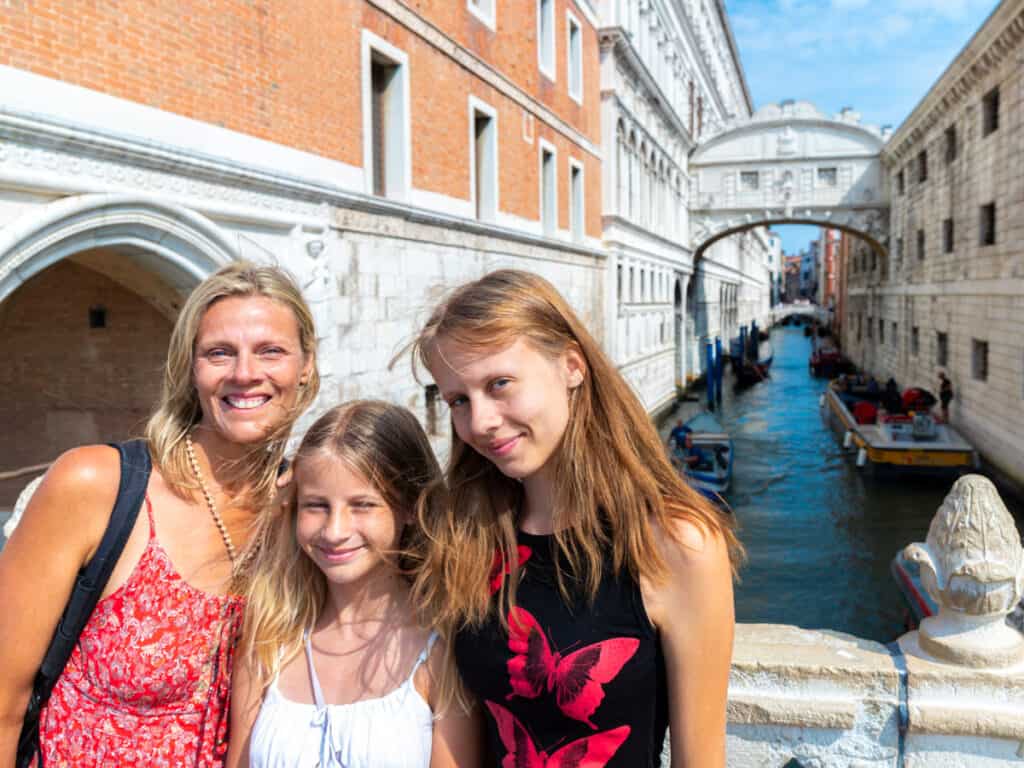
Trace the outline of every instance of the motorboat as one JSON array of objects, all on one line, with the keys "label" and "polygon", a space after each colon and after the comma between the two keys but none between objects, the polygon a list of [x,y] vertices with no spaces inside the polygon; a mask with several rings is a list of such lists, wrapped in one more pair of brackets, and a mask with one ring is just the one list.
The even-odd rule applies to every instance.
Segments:
[{"label": "motorboat", "polygon": [[[733,464],[733,444],[731,439],[714,416],[704,411],[683,424],[693,446],[688,450],[685,445],[673,445],[672,462],[682,470],[690,485],[714,501],[719,502],[718,496],[727,492],[731,484]],[[697,462],[688,462],[687,457],[698,456]]]},{"label": "motorboat", "polygon": [[856,465],[860,468],[886,468],[933,473],[957,473],[979,468],[979,455],[972,445],[950,425],[943,422],[932,413],[934,397],[919,388],[907,389],[902,395],[897,391],[891,396],[872,382],[864,386],[853,377],[842,375],[830,383],[821,397],[819,405],[823,419],[842,436],[843,447],[856,452]]}]

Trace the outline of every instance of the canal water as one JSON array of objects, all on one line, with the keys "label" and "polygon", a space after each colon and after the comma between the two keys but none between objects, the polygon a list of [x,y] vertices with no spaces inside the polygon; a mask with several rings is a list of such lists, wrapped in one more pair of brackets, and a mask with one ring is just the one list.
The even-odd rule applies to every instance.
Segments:
[{"label": "canal water", "polygon": [[[736,590],[737,621],[749,623],[780,623],[842,631],[885,643],[904,631],[905,605],[889,571],[891,559],[905,544],[925,539],[930,522],[953,480],[869,477],[855,467],[851,455],[842,451],[839,437],[821,420],[817,403],[828,382],[809,376],[810,341],[799,327],[779,327],[770,333],[775,356],[769,381],[735,392],[727,371],[722,404],[715,415],[734,439],[734,477],[728,498],[740,525],[740,535],[749,555]],[[706,407],[702,403],[684,402],[660,425],[665,435],[678,418],[686,419]],[[1024,505],[1004,494],[1004,499],[1017,520],[1018,528],[1024,530]]]}]

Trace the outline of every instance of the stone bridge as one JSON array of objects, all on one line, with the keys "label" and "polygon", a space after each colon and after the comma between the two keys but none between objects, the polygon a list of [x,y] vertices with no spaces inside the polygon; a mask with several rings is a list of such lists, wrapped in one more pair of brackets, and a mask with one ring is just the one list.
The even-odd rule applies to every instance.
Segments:
[{"label": "stone bridge", "polygon": [[774,306],[769,312],[770,323],[774,325],[786,317],[795,316],[812,318],[821,324],[827,324],[831,319],[830,314],[828,310],[818,305],[809,303],[785,303]]},{"label": "stone bridge", "polygon": [[860,124],[859,115],[847,108],[830,119],[809,103],[791,101],[763,106],[749,120],[730,126],[698,147],[690,157],[692,216],[692,247],[696,258],[717,240],[754,227],[778,224],[806,224],[839,229],[864,237],[883,257],[887,251],[889,228],[889,189],[879,156],[890,131]]}]

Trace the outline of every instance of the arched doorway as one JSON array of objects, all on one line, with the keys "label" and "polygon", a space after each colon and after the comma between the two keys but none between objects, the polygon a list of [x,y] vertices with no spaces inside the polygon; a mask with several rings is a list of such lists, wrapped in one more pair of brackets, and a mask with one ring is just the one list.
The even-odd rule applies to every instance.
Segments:
[{"label": "arched doorway", "polygon": [[139,434],[158,394],[169,335],[182,300],[201,278],[236,256],[228,240],[213,223],[190,211],[153,200],[107,195],[91,195],[61,200],[31,213],[0,231],[0,358],[6,362],[0,370],[0,421],[6,428],[0,448],[0,508],[10,508],[21,489],[38,471],[19,471],[46,463],[74,445],[121,439]]},{"label": "arched doorway", "polygon": [[682,393],[686,386],[684,362],[685,361],[686,339],[684,335],[684,312],[682,290],[680,280],[676,278],[674,288],[674,371],[675,385],[677,393]]},{"label": "arched doorway", "polygon": [[686,350],[687,355],[686,370],[691,376],[697,376],[701,370],[700,352],[701,348],[701,340],[698,332],[697,317],[698,308],[697,303],[697,294],[700,277],[696,272],[689,277],[686,293],[685,312],[685,331],[688,342]]}]

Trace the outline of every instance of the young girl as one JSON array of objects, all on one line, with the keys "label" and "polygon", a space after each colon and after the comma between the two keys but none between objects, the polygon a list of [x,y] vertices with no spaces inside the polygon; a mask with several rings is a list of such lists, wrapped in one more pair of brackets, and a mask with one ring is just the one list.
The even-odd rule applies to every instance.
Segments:
[{"label": "young girl", "polygon": [[682,481],[671,465],[646,410],[559,293],[544,278],[518,271],[499,271],[459,288],[437,308],[416,341],[419,359],[429,370],[450,408],[454,432],[447,480],[452,495],[444,516],[427,521],[431,547],[413,590],[416,599],[432,616],[443,640],[450,641],[459,674],[486,714],[489,752],[501,766],[566,766],[642,768],[659,765],[666,729],[671,728],[671,765],[692,768],[725,766],[726,699],[733,633],[732,565],[742,553],[728,521]]},{"label": "young girl", "polygon": [[417,549],[418,519],[429,519],[439,507],[443,484],[428,440],[414,416],[406,409],[376,401],[356,401],[329,410],[306,432],[295,458],[293,497],[272,522],[267,541],[248,577],[246,615],[234,680],[228,765],[276,768],[417,768],[476,765],[476,722],[456,710],[438,712],[450,697],[434,680],[440,652],[433,650],[437,635],[417,625],[410,602],[403,552]]}]

